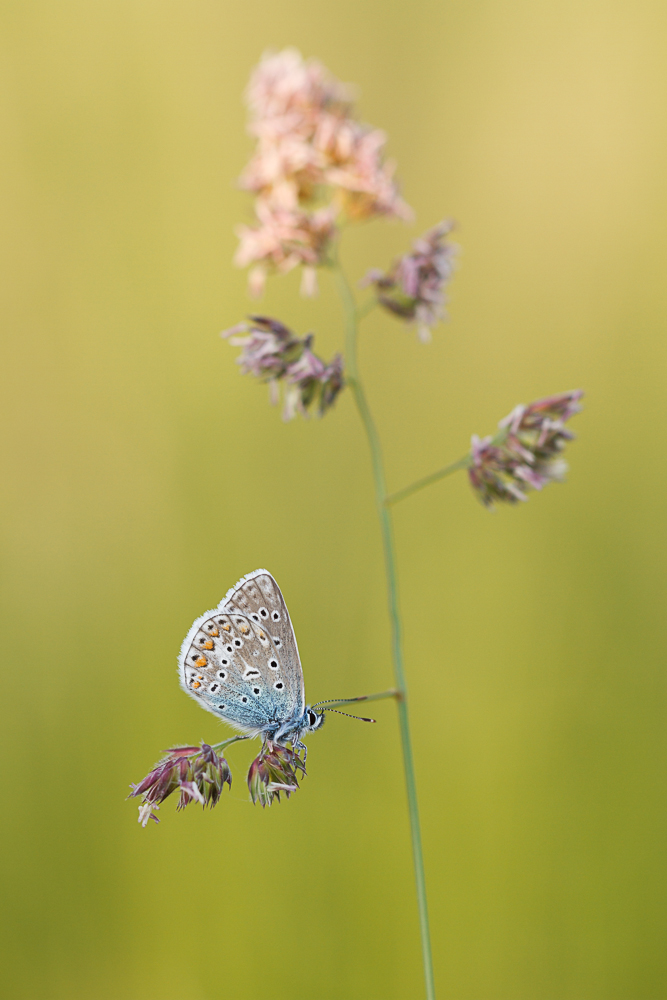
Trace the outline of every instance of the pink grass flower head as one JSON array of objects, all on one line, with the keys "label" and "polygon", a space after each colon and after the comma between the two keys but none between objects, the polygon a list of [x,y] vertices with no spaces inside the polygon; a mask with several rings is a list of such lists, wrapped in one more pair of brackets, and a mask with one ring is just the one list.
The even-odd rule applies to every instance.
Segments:
[{"label": "pink grass flower head", "polygon": [[323,415],[333,404],[344,383],[343,371],[344,363],[341,355],[337,353],[327,366],[320,358],[313,354],[308,345],[299,360],[290,366],[287,373],[288,387],[285,400],[286,414],[285,419],[291,419],[297,412],[304,416],[310,408],[315,408],[319,416]]},{"label": "pink grass flower head", "polygon": [[241,179],[241,186],[257,194],[283,188],[278,199],[288,202],[291,193],[291,207],[312,199],[316,187],[322,183],[324,169],[328,162],[325,151],[343,123],[347,121],[352,110],[350,89],[337,80],[316,60],[305,61],[296,49],[286,49],[279,53],[266,53],[252,75],[246,93],[246,99],[249,111],[249,131],[257,140],[257,148]]},{"label": "pink grass flower head", "polygon": [[444,220],[414,242],[412,252],[396,260],[388,272],[384,273],[377,269],[371,270],[362,281],[362,286],[375,285],[379,303],[395,315],[417,325],[419,339],[423,342],[431,341],[431,327],[446,318],[445,307],[446,302],[445,289],[452,276],[457,247],[446,240],[453,227],[452,222]]},{"label": "pink grass flower head", "polygon": [[567,442],[574,439],[574,435],[563,425],[569,418],[581,410],[582,389],[545,398],[527,405],[519,405],[499,423],[499,432],[494,438],[488,437],[481,439],[473,434],[468,473],[471,484],[481,502],[489,508],[496,502],[518,503],[527,500],[526,492],[531,489],[540,490],[549,483],[563,480],[568,467],[561,454]]},{"label": "pink grass flower head", "polygon": [[345,384],[342,357],[336,354],[328,365],[312,351],[314,338],[312,333],[301,339],[277,320],[261,316],[252,316],[248,321],[223,332],[222,336],[228,339],[232,346],[240,346],[243,350],[237,361],[244,374],[251,374],[270,385],[271,401],[277,404],[280,393],[279,384],[284,383],[284,399],[283,418],[291,421],[298,413],[305,417],[313,409],[321,417],[331,408]]},{"label": "pink grass flower head", "polygon": [[394,177],[395,163],[384,160],[385,132],[355,123],[350,126],[349,150],[347,141],[344,145],[344,154],[335,158],[334,163],[326,170],[326,182],[335,189],[334,197],[343,214],[352,221],[363,221],[379,217],[397,218],[409,222],[413,217],[412,209],[401,199]]},{"label": "pink grass flower head", "polygon": [[297,777],[298,771],[305,777],[306,771],[303,762],[291,749],[274,744],[268,744],[252,763],[249,770],[247,780],[250,793],[253,804],[260,802],[263,808],[271,805],[274,800],[280,801],[280,793],[284,792],[288,798],[299,787]]},{"label": "pink grass flower head", "polygon": [[239,243],[234,262],[240,267],[253,265],[249,278],[249,288],[253,297],[260,297],[263,291],[267,275],[272,270],[283,275],[299,266],[303,266],[302,294],[313,295],[316,291],[315,268],[326,262],[331,241],[335,232],[334,214],[331,208],[322,208],[308,213],[298,208],[287,208],[259,198],[256,203],[255,210],[260,225],[254,226],[241,225],[237,229]]},{"label": "pink grass flower head", "polygon": [[161,760],[155,767],[140,783],[133,786],[129,797],[141,797],[138,820],[144,828],[150,819],[160,822],[155,812],[159,809],[159,804],[175,791],[179,791],[178,809],[184,809],[192,800],[212,807],[219,801],[225,782],[231,787],[231,774],[225,758],[217,755],[209,744],[202,743],[200,747],[175,747],[168,751],[169,756]]},{"label": "pink grass flower head", "polygon": [[241,186],[256,196],[255,212],[258,224],[241,226],[237,231],[240,241],[234,262],[240,267],[251,266],[250,285],[251,293],[260,295],[268,272],[284,273],[300,265],[306,270],[301,293],[312,294],[316,291],[315,268],[329,262],[331,244],[336,237],[338,217],[343,214],[350,219],[365,219],[382,216],[410,219],[412,210],[401,200],[393,175],[393,165],[384,159],[385,134],[355,120],[350,88],[334,78],[318,60],[305,61],[295,48],[277,53],[266,53],[253,73],[246,94],[249,116],[248,130],[256,141],[256,148],[241,177]]}]

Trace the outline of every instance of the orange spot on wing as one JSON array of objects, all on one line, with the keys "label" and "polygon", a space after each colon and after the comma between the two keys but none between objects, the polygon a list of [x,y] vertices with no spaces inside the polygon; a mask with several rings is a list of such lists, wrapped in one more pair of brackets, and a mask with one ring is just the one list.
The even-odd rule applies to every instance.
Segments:
[{"label": "orange spot on wing", "polygon": [[202,656],[200,656],[195,662],[195,666],[201,667],[206,666],[207,662],[207,661],[206,657]]},{"label": "orange spot on wing", "polygon": [[197,688],[201,687],[201,685],[199,681],[195,681],[192,686],[195,688]]},{"label": "orange spot on wing", "polygon": [[210,650],[214,649],[214,644],[212,640],[210,639],[203,643],[203,648]]},{"label": "orange spot on wing", "polygon": [[229,624],[226,624],[222,626],[223,630],[227,632],[231,631],[231,628]]},{"label": "orange spot on wing", "polygon": [[218,629],[213,626],[212,628],[211,626],[210,632],[209,634],[215,637],[219,637],[219,633]]}]

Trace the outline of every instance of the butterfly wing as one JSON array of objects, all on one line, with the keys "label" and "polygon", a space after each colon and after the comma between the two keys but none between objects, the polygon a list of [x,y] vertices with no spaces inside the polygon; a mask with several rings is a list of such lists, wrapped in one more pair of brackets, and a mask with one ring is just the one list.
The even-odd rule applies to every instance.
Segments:
[{"label": "butterfly wing", "polygon": [[182,645],[179,661],[179,674],[182,687],[204,707],[244,733],[255,735],[276,729],[286,719],[291,717],[294,699],[287,681],[287,673],[280,654],[266,628],[249,617],[228,607],[207,612],[195,621]]},{"label": "butterfly wing", "polygon": [[290,717],[300,718],[305,708],[305,695],[303,674],[295,635],[283,596],[277,583],[270,573],[264,569],[259,569],[244,577],[228,592],[220,605],[220,610],[237,612],[247,617],[256,625],[265,627],[279,656],[281,668],[289,693]]}]

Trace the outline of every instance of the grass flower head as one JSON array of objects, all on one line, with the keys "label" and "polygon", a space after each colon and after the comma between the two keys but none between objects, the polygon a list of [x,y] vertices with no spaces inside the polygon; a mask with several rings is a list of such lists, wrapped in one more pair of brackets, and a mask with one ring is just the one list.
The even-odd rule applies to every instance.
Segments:
[{"label": "grass flower head", "polygon": [[284,401],[283,416],[285,420],[292,420],[298,413],[305,417],[312,410],[322,417],[332,406],[345,384],[342,357],[338,354],[327,364],[312,351],[313,334],[300,339],[283,324],[269,317],[253,316],[248,320],[222,333],[233,346],[243,347],[242,353],[237,360],[244,374],[251,374],[270,385],[271,398],[274,403],[278,401],[280,384],[284,383]]},{"label": "grass flower head", "polygon": [[455,255],[457,248],[446,239],[454,225],[448,221],[443,221],[414,242],[412,252],[397,259],[387,273],[374,268],[366,276],[362,284],[375,286],[379,303],[387,310],[410,323],[416,324],[419,338],[423,343],[431,340],[431,328],[445,318],[445,289],[453,273]]},{"label": "grass flower head", "polygon": [[145,827],[150,819],[160,822],[155,812],[164,800],[175,791],[179,791],[178,809],[182,809],[194,800],[213,808],[219,800],[225,783],[231,788],[231,775],[226,759],[218,755],[208,744],[202,743],[200,747],[187,746],[171,748],[168,753],[141,782],[133,786],[129,797],[142,797],[139,809],[139,822]]},{"label": "grass flower head", "polygon": [[509,415],[499,422],[500,433],[493,438],[489,437],[482,439],[473,434],[468,472],[471,485],[481,502],[489,508],[496,502],[518,503],[527,500],[526,492],[531,489],[540,490],[551,482],[563,481],[568,466],[562,457],[564,445],[575,437],[564,425],[569,418],[581,410],[580,400],[583,395],[581,389],[538,400],[530,404],[517,406]]},{"label": "grass flower head", "polygon": [[297,771],[305,777],[306,771],[303,762],[291,749],[275,744],[268,744],[252,763],[249,770],[247,779],[251,797],[254,804],[258,802],[264,807],[273,803],[274,799],[280,802],[280,793],[284,792],[288,797],[298,789]]},{"label": "grass flower head", "polygon": [[339,219],[362,220],[383,216],[408,219],[413,213],[400,197],[394,177],[394,166],[384,158],[385,134],[356,120],[350,88],[338,81],[316,60],[305,61],[296,49],[285,49],[280,53],[266,53],[252,75],[246,94],[249,116],[249,132],[256,141],[255,150],[241,177],[241,186],[255,195],[255,224],[238,227],[239,245],[234,262],[240,267],[251,266],[250,285],[251,293],[260,295],[268,272],[284,273],[300,265],[307,269],[301,293],[315,293],[314,269],[327,262]]}]

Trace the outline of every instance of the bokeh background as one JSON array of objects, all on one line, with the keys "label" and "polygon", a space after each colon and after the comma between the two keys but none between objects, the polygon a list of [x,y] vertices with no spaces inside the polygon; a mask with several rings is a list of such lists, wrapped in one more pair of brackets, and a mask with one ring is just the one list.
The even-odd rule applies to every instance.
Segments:
[{"label": "bokeh background", "polygon": [[[160,826],[141,830],[126,791],[172,743],[223,739],[225,728],[179,691],[174,663],[191,620],[215,603],[242,574],[266,565],[280,581],[296,624],[310,699],[355,695],[387,686],[391,680],[382,565],[366,446],[349,396],[324,420],[283,424],[261,388],[238,374],[233,351],[217,335],[248,312],[244,274],[231,268],[235,225],[250,216],[250,200],[234,183],[250,152],[241,94],[261,51],[293,44],[360,88],[361,117],[387,130],[415,225],[376,223],[348,233],[344,254],[352,276],[381,265],[444,215],[456,218],[462,260],[451,290],[451,319],[425,348],[390,317],[367,320],[360,357],[383,438],[392,490],[463,454],[472,432],[487,434],[516,403],[582,386],[587,410],[575,419],[569,482],[492,516],[476,503],[461,475],[405,502],[396,513],[401,594],[439,996],[465,1000],[647,1000],[667,995],[665,833],[665,346],[667,12],[660,0],[354,2],[187,0],[7,0],[1,12],[0,140],[2,145],[3,485],[2,912],[3,994],[13,1000],[209,1000],[302,994],[328,1000],[398,1000],[421,996],[421,972],[405,803],[393,705],[380,703],[375,728],[333,716],[310,742],[309,776],[297,796],[266,812],[248,803],[243,773],[253,751],[242,743],[229,753],[236,784],[213,813],[162,806]],[[325,276],[319,300],[303,302],[296,275],[272,282],[262,307],[302,332],[313,328],[325,356],[342,344],[339,305]]]}]

